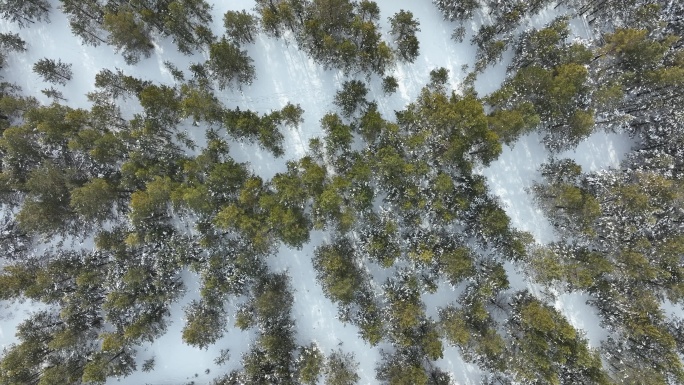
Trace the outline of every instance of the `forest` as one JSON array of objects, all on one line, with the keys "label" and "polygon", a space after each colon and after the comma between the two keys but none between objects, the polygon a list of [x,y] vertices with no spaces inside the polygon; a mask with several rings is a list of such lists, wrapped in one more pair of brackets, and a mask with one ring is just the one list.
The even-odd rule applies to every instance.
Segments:
[{"label": "forest", "polygon": [[[150,348],[180,322],[174,341],[200,351],[219,352],[205,373],[173,382],[179,385],[295,384],[488,385],[677,385],[684,380],[684,3],[662,0],[429,0],[403,2],[400,11],[387,12],[389,0],[253,0],[241,9],[201,0],[0,0],[0,269],[1,304],[35,304],[14,330],[1,330],[0,385],[171,384],[154,376],[165,369]],[[526,192],[551,225],[556,240],[544,244],[516,224],[482,172],[524,137],[537,134],[548,156]],[[259,61],[263,47],[306,57],[296,77],[315,67],[333,85],[314,89],[275,89],[278,108],[245,107],[246,96],[264,78],[292,63]],[[358,343],[342,339],[333,346],[313,338],[294,309],[308,293],[294,289],[303,262],[313,270],[312,280],[335,312],[333,318],[357,335]],[[589,171],[565,155],[599,131],[629,138],[631,147],[618,166]],[[64,48],[62,56],[46,56],[37,40],[61,20],[78,46],[110,53],[118,65],[93,69],[84,84],[83,64],[93,60]],[[461,71],[423,63],[430,41],[418,39],[432,21],[447,31],[450,45],[471,47]],[[595,313],[606,336],[596,344],[556,306],[554,296],[580,294]],[[495,67],[504,72],[501,84],[489,93],[478,87]],[[315,133],[295,152],[293,143],[305,129]],[[447,301],[433,307],[427,299],[445,291]],[[156,64],[166,77],[140,75]],[[591,36],[578,39],[575,25],[583,25]],[[419,8],[436,16],[431,22],[419,18]],[[15,77],[22,62],[32,78]],[[527,281],[515,285],[510,266]],[[143,383],[132,380],[139,372],[150,374]],[[181,320],[170,316],[177,305],[182,307]],[[301,98],[318,102],[313,113]],[[260,171],[270,163],[275,165],[271,176]],[[418,91],[403,103],[412,83]],[[415,85],[417,71],[428,81]],[[334,322],[321,315],[315,325]],[[464,365],[443,365],[457,357]],[[463,380],[466,367],[476,373]]]}]

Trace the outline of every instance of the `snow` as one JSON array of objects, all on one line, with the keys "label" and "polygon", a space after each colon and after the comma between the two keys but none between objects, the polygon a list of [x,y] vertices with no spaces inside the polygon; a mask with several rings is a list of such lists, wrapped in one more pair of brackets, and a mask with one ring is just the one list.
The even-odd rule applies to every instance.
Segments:
[{"label": "snow", "polygon": [[608,331],[601,326],[601,318],[596,309],[586,303],[590,298],[589,294],[578,292],[571,293],[563,293],[558,296],[554,305],[556,309],[562,313],[575,328],[583,332],[591,348],[598,348],[602,342],[608,337]]},{"label": "snow", "polygon": [[320,231],[313,231],[311,235],[311,242],[307,244],[299,251],[283,245],[277,254],[269,259],[269,267],[275,272],[287,271],[289,276],[294,298],[292,313],[297,329],[296,341],[300,346],[315,341],[326,355],[338,348],[345,352],[353,352],[359,365],[357,373],[360,377],[360,384],[375,384],[375,364],[380,361],[380,350],[383,346],[371,347],[360,338],[358,327],[341,322],[338,317],[338,309],[336,305],[324,296],[321,286],[315,281],[316,274],[312,264],[312,258],[315,247],[328,240],[325,233]]},{"label": "snow", "polygon": [[[255,44],[246,47],[255,64],[257,77],[254,83],[239,90],[228,90],[217,95],[227,106],[253,109],[262,113],[281,108],[288,102],[301,105],[305,111],[303,125],[285,131],[285,156],[278,159],[250,143],[231,143],[231,155],[238,161],[249,162],[251,169],[264,179],[286,170],[285,161],[299,158],[306,153],[310,139],[324,135],[318,123],[325,113],[333,109],[332,97],[346,79],[339,71],[327,70],[316,64],[291,41],[277,40],[260,34]],[[82,46],[70,33],[65,15],[53,10],[50,23],[19,30],[9,23],[0,22],[0,32],[19,32],[28,44],[28,52],[12,56],[3,71],[5,78],[19,84],[26,95],[35,95],[41,102],[50,103],[39,91],[47,86],[31,70],[32,64],[42,57],[59,58],[73,65],[74,79],[64,87],[56,86],[74,107],[88,107],[86,93],[94,90],[94,77],[102,68],[121,68],[127,74],[157,82],[172,84],[173,79],[163,64],[167,59],[183,70],[191,63],[206,60],[206,54],[187,56],[177,53],[169,40],[161,42],[151,57],[131,67],[108,46]],[[372,348],[358,336],[358,328],[341,322],[337,317],[337,306],[327,299],[316,281],[311,259],[314,248],[326,240],[326,233],[313,231],[310,242],[299,251],[284,246],[267,262],[273,271],[288,271],[295,300],[291,311],[296,323],[296,340],[300,345],[315,341],[326,354],[338,348],[356,355],[362,384],[373,384],[382,346]],[[474,67],[475,48],[470,45],[470,39],[480,26],[477,22],[466,24],[466,36],[461,44],[451,40],[451,33],[459,24],[444,21],[439,11],[426,0],[419,5],[410,0],[379,0],[383,37],[389,41],[387,17],[402,9],[410,9],[421,24],[417,36],[420,42],[421,54],[414,64],[398,64],[391,74],[399,80],[400,86],[396,94],[384,97],[378,77],[374,77],[369,81],[370,93],[386,118],[393,118],[394,112],[413,100],[428,81],[430,70],[443,66],[450,71],[449,85],[456,90],[466,75],[462,66]],[[149,373],[138,372],[124,379],[110,379],[107,384],[165,384],[193,381],[197,384],[207,384],[210,379],[239,366],[241,352],[248,350],[254,334],[231,328],[219,342],[204,350],[182,344],[183,307],[198,296],[197,277],[185,272],[187,292],[180,301],[172,305],[167,333],[152,343],[141,345],[137,359],[139,367],[144,360],[155,357],[156,369]],[[544,244],[556,239],[551,226],[526,190],[539,178],[538,167],[550,157],[537,133],[521,137],[512,147],[506,146],[499,159],[480,171],[487,179],[491,191],[500,199],[515,228],[531,232],[537,242]],[[583,141],[575,150],[556,155],[575,159],[587,172],[617,166],[632,144],[625,136],[600,132]],[[587,296],[579,293],[557,295],[555,306],[566,315],[574,326],[584,331],[592,347],[605,338],[605,331],[599,327],[599,318],[590,306],[586,305]],[[444,358],[435,362],[439,367],[452,373],[458,384],[477,384],[482,374],[476,366],[464,362],[458,350],[445,344]],[[4,347],[16,341],[12,331],[38,305],[27,302],[0,308],[0,346]],[[510,49],[504,53],[504,60],[479,76],[474,85],[482,96],[497,89],[506,77],[506,65],[513,55]],[[437,308],[450,304],[458,297],[460,287],[454,288],[441,282],[436,293],[423,296],[428,317],[437,318]],[[222,14],[229,9],[252,9],[253,0],[215,1],[213,30],[215,34],[222,34]],[[573,19],[570,26],[579,39],[588,37],[586,24]],[[221,368],[213,363],[220,350],[230,348],[231,360]],[[531,22],[538,27],[553,19],[555,12],[547,10]],[[530,285],[521,274],[511,274],[513,287],[522,288]],[[189,134],[202,144],[202,132],[196,128]],[[514,273],[514,267],[508,266],[507,271]]]}]

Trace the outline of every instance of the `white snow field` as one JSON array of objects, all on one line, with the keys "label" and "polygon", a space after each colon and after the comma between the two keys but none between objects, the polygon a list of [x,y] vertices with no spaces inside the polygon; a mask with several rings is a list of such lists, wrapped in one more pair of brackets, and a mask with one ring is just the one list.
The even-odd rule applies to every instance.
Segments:
[{"label": "white snow field", "polygon": [[[249,162],[254,172],[266,179],[285,170],[285,162],[305,154],[310,139],[322,135],[318,122],[325,113],[334,109],[331,99],[345,77],[339,72],[325,69],[315,63],[291,41],[272,39],[260,34],[256,43],[247,47],[256,67],[257,80],[240,91],[226,91],[217,95],[228,107],[248,108],[260,112],[281,108],[288,102],[301,105],[305,111],[303,125],[284,131],[286,156],[276,158],[256,146],[237,143],[231,144],[231,153],[235,160]],[[206,60],[206,55],[185,56],[177,52],[171,41],[161,41],[153,56],[131,67],[108,46],[84,46],[71,34],[65,16],[53,9],[50,23],[40,23],[26,30],[0,21],[1,32],[18,32],[28,45],[28,51],[14,56],[4,68],[5,79],[17,83],[26,95],[33,95],[43,102],[50,103],[39,91],[47,86],[31,70],[33,63],[44,56],[73,64],[73,80],[64,87],[59,87],[71,107],[88,107],[86,93],[94,90],[94,75],[104,68],[120,68],[127,74],[157,82],[173,84],[173,78],[163,65],[167,59],[183,70],[191,63]],[[376,384],[375,369],[383,346],[372,348],[358,337],[358,329],[337,319],[337,307],[327,299],[316,281],[311,259],[314,248],[328,238],[326,232],[311,232],[311,242],[299,250],[283,247],[267,262],[274,271],[288,271],[294,293],[293,317],[296,323],[296,341],[302,344],[314,341],[327,353],[334,349],[353,352],[359,364],[360,384]],[[456,90],[467,73],[462,70],[463,65],[474,66],[475,49],[470,44],[470,38],[479,26],[479,20],[466,24],[467,33],[463,43],[455,43],[450,37],[456,24],[445,21],[429,0],[377,0],[381,10],[381,22],[386,39],[389,28],[387,18],[401,9],[410,10],[420,22],[420,57],[411,65],[398,64],[391,74],[401,83],[398,92],[388,97],[384,96],[377,75],[370,80],[371,98],[377,101],[381,112],[388,118],[416,97],[421,88],[429,81],[429,70],[443,66],[450,71],[450,86]],[[172,306],[167,333],[154,342],[139,347],[138,366],[147,359],[155,357],[155,370],[149,373],[137,372],[126,378],[109,380],[107,384],[184,384],[192,381],[196,384],[206,384],[218,375],[239,367],[241,353],[247,351],[253,335],[233,327],[214,345],[204,350],[185,345],[181,339],[185,304],[199,296],[196,276],[186,273],[186,295]],[[498,196],[515,226],[533,234],[537,242],[546,243],[554,240],[553,230],[526,190],[538,176],[538,166],[550,157],[536,133],[519,138],[513,147],[506,147],[498,160],[479,172],[486,177],[492,192]],[[558,156],[574,158],[586,171],[618,166],[630,146],[630,140],[618,134],[596,133],[573,150]],[[587,296],[580,294],[557,295],[555,304],[575,326],[585,332],[592,346],[597,346],[605,336],[595,312],[585,303]],[[465,363],[456,348],[445,346],[444,357],[436,363],[451,374],[457,384],[478,384],[482,375],[477,366]],[[29,304],[5,304],[0,305],[0,346],[6,346],[15,341],[14,328],[35,305]],[[484,94],[495,90],[505,78],[506,59],[513,57],[510,51],[504,55],[504,62],[485,71],[475,83],[477,92]],[[252,9],[255,3],[248,0],[216,0],[213,9],[215,34],[222,35],[222,15],[229,9]],[[459,295],[448,284],[441,284],[437,293],[424,297],[428,316],[436,317],[436,309],[453,301]],[[532,20],[530,25],[541,26],[562,10],[551,8]],[[230,349],[231,360],[220,367],[213,362],[222,349]],[[588,33],[580,19],[572,23],[574,33],[579,37],[586,37]],[[203,131],[186,123],[187,132],[202,145]],[[517,289],[531,285],[521,274],[510,279]],[[135,106],[124,113],[129,117],[135,110]],[[55,9],[60,2],[53,0]]]}]

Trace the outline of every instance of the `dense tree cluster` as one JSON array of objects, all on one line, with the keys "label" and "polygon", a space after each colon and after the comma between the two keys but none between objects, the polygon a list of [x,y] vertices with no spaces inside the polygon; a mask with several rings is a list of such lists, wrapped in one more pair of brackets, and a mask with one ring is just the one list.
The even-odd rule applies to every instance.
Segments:
[{"label": "dense tree cluster", "polygon": [[681,83],[683,70],[681,36],[666,9],[677,12],[665,4],[635,4],[630,9],[608,2],[600,6],[594,2],[573,2],[580,13],[591,15],[595,24],[605,29],[602,44],[596,48],[589,66],[591,75],[602,82],[593,94],[598,125],[630,133],[635,139],[635,147],[619,169],[588,173],[570,159],[552,160],[540,169],[545,180],[534,187],[533,193],[564,240],[533,250],[525,262],[540,283],[565,290],[579,290],[591,293],[591,304],[595,306],[611,335],[602,345],[602,356],[607,362],[612,379],[617,383],[672,384],[683,381],[681,320],[663,313],[662,302],[666,300],[673,304],[683,304],[681,236],[679,198],[682,193],[679,169],[682,125],[678,105],[682,102]]},{"label": "dense tree cluster", "polygon": [[179,51],[188,54],[200,49],[203,49],[215,39],[211,31],[207,26],[212,20],[210,12],[211,6],[203,0],[129,1],[112,0],[103,2],[74,0],[61,0],[60,9],[67,15],[73,33],[81,38],[84,43],[94,45],[105,43],[110,44],[120,51],[128,63],[135,63],[142,57],[149,57],[154,48],[153,39],[167,37],[171,38]]},{"label": "dense tree cluster", "polygon": [[[465,360],[481,367],[486,384],[676,384],[684,382],[684,321],[662,311],[662,303],[684,304],[683,161],[682,86],[684,82],[681,7],[671,2],[632,2],[572,0],[562,3],[593,22],[601,38],[590,44],[570,41],[569,18],[558,18],[545,27],[514,36],[515,27],[547,5],[548,1],[433,1],[448,19],[463,21],[486,9],[494,23],[481,26],[471,41],[479,48],[475,74],[500,58],[507,46],[515,50],[506,82],[489,96],[478,96],[469,77],[460,91],[451,90],[449,70],[435,67],[416,98],[390,117],[384,116],[370,85],[350,74],[380,74],[383,97],[399,89],[399,78],[383,75],[396,60],[411,64],[418,57],[420,24],[411,11],[401,10],[388,18],[390,42],[382,41],[379,5],[369,0],[257,0],[254,14],[229,10],[223,17],[224,36],[217,37],[209,30],[210,6],[202,0],[132,1],[60,1],[73,32],[89,44],[111,43],[131,65],[147,55],[168,36],[184,54],[205,50],[207,60],[183,69],[164,63],[175,82],[163,84],[131,76],[119,69],[102,69],[96,76],[89,109],[68,107],[59,89],[42,90],[53,102],[45,106],[10,83],[0,83],[0,300],[30,299],[46,304],[17,327],[18,342],[7,347],[0,358],[0,385],[95,384],[154,368],[154,357],[137,367],[138,347],[166,333],[170,306],[181,298],[188,270],[199,278],[199,296],[185,305],[182,341],[201,350],[217,343],[231,326],[251,331],[254,337],[235,370],[218,374],[213,384],[357,384],[357,357],[340,349],[327,351],[300,336],[291,310],[296,297],[287,272],[272,272],[268,262],[282,246],[303,248],[313,230],[325,230],[326,240],[315,247],[310,259],[324,295],[338,307],[340,320],[358,327],[360,337],[370,346],[383,347],[375,378],[385,384],[449,385],[454,379],[437,367],[447,345],[457,347]],[[285,171],[264,179],[231,156],[230,146],[239,141],[254,142],[277,157],[285,155],[283,128],[301,125],[304,111],[292,102],[269,112],[227,107],[218,92],[250,85],[256,76],[245,46],[256,42],[259,33],[291,39],[315,61],[345,73],[331,110],[317,120],[323,135],[310,141],[307,155],[287,161]],[[550,151],[571,148],[599,127],[631,134],[636,145],[621,168],[588,173],[571,160],[549,158],[531,192],[563,240],[546,245],[535,244],[530,234],[516,230],[480,172],[523,134],[540,129]],[[513,289],[506,270],[511,266],[523,267],[532,281],[551,292],[587,292],[610,335],[598,349],[589,348],[586,338],[541,294]],[[2,16],[23,28],[48,17],[49,5],[41,0],[0,2]],[[72,78],[71,64],[45,57],[33,65],[34,72],[47,82],[63,85]],[[0,33],[0,65],[28,48],[18,34]],[[459,290],[453,301],[430,313],[423,300],[443,285]],[[182,122],[204,131],[207,143],[200,149],[180,127]],[[136,105],[131,117],[120,112],[123,101]],[[216,363],[231,360],[226,346]],[[93,239],[93,247],[80,246],[85,239]]]},{"label": "dense tree cluster", "polygon": [[417,56],[419,43],[414,34],[418,29],[418,21],[413,18],[410,12],[402,11],[390,18],[392,25],[392,33],[397,42],[394,49],[382,39],[379,23],[381,10],[375,2],[366,0],[359,1],[339,0],[258,0],[256,9],[260,17],[263,30],[273,37],[292,36],[300,48],[307,52],[313,59],[327,67],[338,68],[347,74],[361,72],[368,74],[373,73],[381,75],[394,63],[396,55],[404,61],[412,62]]}]

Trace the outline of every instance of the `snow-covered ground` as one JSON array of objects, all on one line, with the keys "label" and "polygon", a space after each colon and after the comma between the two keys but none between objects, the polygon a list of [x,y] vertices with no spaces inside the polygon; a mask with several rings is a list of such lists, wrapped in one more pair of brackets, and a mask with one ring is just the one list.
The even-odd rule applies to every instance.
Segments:
[{"label": "snow-covered ground", "polygon": [[[257,81],[239,91],[226,91],[217,96],[228,106],[265,112],[281,108],[288,102],[300,104],[305,111],[303,125],[284,133],[286,155],[279,159],[253,145],[236,143],[231,145],[231,155],[238,160],[249,162],[253,171],[266,179],[285,169],[285,161],[301,157],[307,151],[309,139],[323,135],[318,123],[325,113],[333,109],[332,98],[342,82],[347,79],[339,72],[325,69],[314,63],[290,41],[277,40],[260,35],[255,44],[246,47],[256,66]],[[13,56],[4,69],[4,77],[19,84],[25,93],[36,96],[43,102],[50,102],[39,91],[47,86],[31,70],[32,64],[42,57],[60,59],[73,65],[74,79],[65,87],[59,87],[72,107],[89,106],[85,94],[94,90],[94,76],[103,68],[122,68],[126,74],[158,82],[173,83],[173,79],[163,64],[167,59],[183,70],[191,63],[203,61],[207,55],[184,56],[176,52],[170,40],[161,42],[153,55],[130,67],[108,46],[93,47],[81,46],[69,31],[66,18],[60,12],[52,12],[50,24],[41,24],[21,30],[5,22],[0,22],[0,32],[17,32],[28,42],[28,52]],[[297,326],[296,342],[303,344],[316,341],[325,353],[338,348],[356,354],[362,384],[375,384],[375,368],[382,347],[371,348],[358,337],[358,329],[337,319],[337,306],[326,299],[316,281],[311,259],[314,248],[326,239],[326,233],[312,232],[312,242],[298,250],[282,247],[277,255],[269,259],[269,266],[276,271],[288,270],[294,294],[293,316]],[[379,78],[373,77],[369,84],[372,95],[387,118],[393,118],[393,111],[400,109],[415,98],[429,79],[430,70],[442,66],[450,70],[450,85],[457,90],[466,73],[461,67],[474,65],[475,50],[468,41],[480,25],[467,23],[465,42],[456,44],[450,37],[456,23],[446,22],[428,0],[379,0],[384,37],[389,29],[386,18],[403,8],[412,11],[421,24],[417,36],[420,42],[421,54],[414,64],[396,66],[393,74],[400,82],[399,92],[390,96],[383,96]],[[198,286],[191,273],[186,274],[187,293],[181,301],[173,305],[167,333],[156,341],[141,347],[138,362],[155,357],[156,371],[149,373],[138,373],[121,380],[111,379],[108,384],[174,384],[192,382],[203,385],[219,374],[239,366],[240,354],[248,349],[252,335],[233,328],[216,344],[204,351],[182,344],[183,307],[198,294]],[[537,242],[546,243],[554,239],[553,230],[526,190],[538,176],[538,166],[549,158],[536,133],[522,137],[513,147],[505,147],[499,159],[480,172],[487,178],[490,188],[501,200],[515,227],[533,234]],[[579,145],[576,150],[558,155],[573,158],[587,171],[617,166],[630,146],[630,141],[620,135],[597,133]],[[577,328],[583,329],[594,347],[604,336],[597,319],[582,294],[559,295],[556,304]],[[476,384],[481,374],[477,367],[464,362],[456,348],[447,347],[438,365],[452,373],[459,384]],[[0,347],[15,342],[12,331],[32,307],[30,303],[0,306]],[[505,61],[479,76],[475,84],[477,91],[483,95],[496,89],[505,78]],[[246,0],[215,1],[213,33],[222,34],[222,14],[229,9],[251,9],[254,2]],[[437,292],[425,298],[429,316],[436,317],[436,308],[451,303],[459,294],[443,284]],[[213,363],[221,349],[230,349],[231,362],[221,367]],[[533,21],[540,26],[554,17],[554,12],[546,11]],[[576,21],[571,25],[580,38],[587,37],[582,23]],[[202,132],[189,126],[191,136],[202,142]],[[503,57],[510,60],[512,54],[509,49]]]}]

